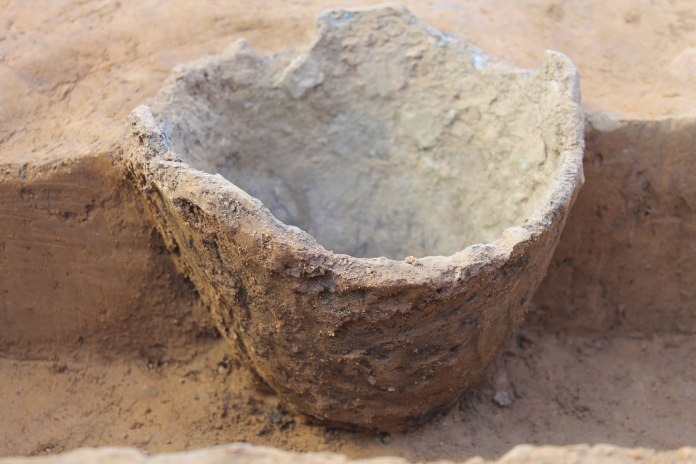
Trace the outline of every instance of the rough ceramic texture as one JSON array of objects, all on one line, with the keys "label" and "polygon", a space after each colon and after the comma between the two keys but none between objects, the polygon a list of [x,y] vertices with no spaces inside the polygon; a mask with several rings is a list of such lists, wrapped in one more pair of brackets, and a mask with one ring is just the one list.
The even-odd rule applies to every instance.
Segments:
[{"label": "rough ceramic texture", "polygon": [[[329,453],[293,453],[265,447],[259,447],[246,444],[233,444],[223,446],[180,453],[164,454],[149,456],[133,448],[114,448],[82,449],[55,456],[0,459],[0,464],[187,464],[245,464],[251,462],[262,464],[270,463],[317,464],[410,464],[407,460],[395,457],[387,457],[353,460],[339,454]],[[628,449],[610,445],[577,445],[565,447],[518,445],[497,460],[488,460],[478,457],[468,459],[460,464],[642,464],[686,464],[696,462],[696,450],[689,448],[667,451],[656,451],[649,449]],[[437,461],[443,464],[454,464],[454,461]]]},{"label": "rough ceramic texture", "polygon": [[[545,271],[582,178],[583,125],[576,72],[565,56],[550,52],[539,73],[520,72],[483,56],[467,44],[422,26],[405,9],[387,8],[352,12],[331,12],[320,18],[317,38],[308,52],[261,58],[240,42],[218,57],[207,58],[176,70],[151,106],[134,110],[123,154],[133,182],[138,186],[177,261],[210,306],[221,332],[235,343],[240,354],[289,406],[325,423],[388,430],[403,429],[451,405],[496,358],[523,317],[527,305]],[[455,254],[415,259],[360,258],[328,251],[308,233],[280,221],[258,201],[222,176],[204,171],[222,171],[271,200],[269,207],[310,229],[327,226],[322,221],[337,221],[339,231],[364,217],[367,246],[354,234],[326,231],[317,234],[332,245],[366,255]],[[258,173],[244,164],[251,155],[263,165],[278,162]],[[293,213],[311,205],[319,208],[316,221],[306,212],[304,221]],[[296,204],[283,202],[291,189],[308,197]],[[373,180],[362,183],[372,170],[379,172]],[[364,203],[351,217],[352,202]],[[400,222],[398,218],[411,215],[413,222]]]}]

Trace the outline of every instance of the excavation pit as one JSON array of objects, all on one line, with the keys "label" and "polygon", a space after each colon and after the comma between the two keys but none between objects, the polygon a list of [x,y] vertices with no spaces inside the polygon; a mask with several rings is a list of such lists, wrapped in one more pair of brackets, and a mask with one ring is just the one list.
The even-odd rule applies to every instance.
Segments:
[{"label": "excavation pit", "polygon": [[180,269],[189,276],[212,311],[220,332],[234,343],[241,358],[275,390],[287,406],[326,424],[382,430],[403,430],[450,406],[484,373],[510,339],[546,269],[582,179],[583,125],[575,67],[561,54],[550,52],[538,73],[517,70],[452,37],[422,25],[404,9],[389,7],[357,11],[333,11],[319,18],[316,38],[308,51],[261,57],[240,40],[220,55],[177,67],[155,99],[134,111],[123,151],[130,177],[139,188]]}]

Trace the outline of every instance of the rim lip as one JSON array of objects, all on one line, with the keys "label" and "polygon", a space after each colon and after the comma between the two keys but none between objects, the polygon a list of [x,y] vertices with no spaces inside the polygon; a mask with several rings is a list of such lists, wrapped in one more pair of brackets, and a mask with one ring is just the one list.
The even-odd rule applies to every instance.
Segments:
[{"label": "rim lip", "polygon": [[[141,105],[134,109],[130,115],[131,135],[147,141],[143,154],[151,174],[162,169],[178,177],[184,171],[207,184],[218,187],[217,194],[248,204],[251,221],[259,225],[254,229],[270,231],[279,251],[283,251],[290,257],[289,262],[300,261],[302,256],[309,256],[327,271],[342,274],[341,269],[360,269],[379,273],[371,277],[373,286],[376,276],[382,285],[388,281],[403,284],[405,276],[420,281],[431,281],[457,270],[475,270],[504,264],[518,247],[526,248],[566,215],[584,181],[583,170],[584,142],[584,115],[581,108],[577,72],[572,62],[563,53],[547,51],[545,61],[535,75],[541,73],[545,65],[562,62],[565,70],[560,73],[568,82],[553,78],[548,79],[562,86],[554,116],[568,121],[563,127],[567,136],[560,143],[559,151],[563,161],[557,169],[544,202],[531,213],[522,224],[508,226],[494,242],[470,245],[449,255],[430,255],[419,258],[399,260],[385,257],[358,257],[328,250],[311,235],[298,227],[286,224],[278,219],[258,200],[219,174],[213,174],[194,168],[185,162],[174,152],[163,127],[156,122],[149,106]],[[431,34],[443,38],[462,53],[480,54],[501,66],[493,71],[519,74],[529,72],[498,61],[458,38],[443,34],[419,22],[404,8],[388,7],[383,10],[405,12],[410,20]],[[208,213],[227,223],[232,221],[221,214],[222,207],[200,199],[195,203]],[[333,10],[322,15],[318,20],[318,29],[322,28],[322,22],[331,16],[377,9]],[[199,183],[173,195],[166,195],[171,199],[196,191],[201,193],[205,190]],[[148,179],[158,185],[163,193],[175,191],[151,175]],[[241,228],[247,234],[253,234],[248,225]],[[356,279],[353,271],[351,279]]]}]

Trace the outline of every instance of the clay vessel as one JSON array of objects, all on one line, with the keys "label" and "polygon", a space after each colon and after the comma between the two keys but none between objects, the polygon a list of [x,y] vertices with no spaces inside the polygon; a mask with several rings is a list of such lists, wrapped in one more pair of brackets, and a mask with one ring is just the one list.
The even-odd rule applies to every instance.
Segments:
[{"label": "clay vessel", "polygon": [[316,38],[307,50],[260,57],[242,40],[218,55],[175,68],[158,95],[133,111],[122,151],[128,174],[140,190],[181,270],[190,277],[211,311],[222,334],[234,343],[241,358],[293,409],[325,424],[392,431],[405,429],[452,405],[501,353],[521,321],[531,297],[545,273],[573,200],[582,183],[583,127],[576,70],[562,54],[548,52],[538,72],[521,71],[481,53],[467,43],[422,25],[405,9],[390,7],[356,11],[333,11],[319,17]]}]

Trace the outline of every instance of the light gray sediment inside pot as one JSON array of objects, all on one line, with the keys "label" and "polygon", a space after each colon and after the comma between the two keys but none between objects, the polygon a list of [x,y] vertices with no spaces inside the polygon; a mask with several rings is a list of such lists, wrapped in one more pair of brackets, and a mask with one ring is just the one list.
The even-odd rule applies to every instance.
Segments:
[{"label": "light gray sediment inside pot", "polygon": [[553,120],[559,92],[545,76],[512,70],[443,35],[425,28],[407,28],[388,18],[353,32],[352,13],[336,12],[322,18],[318,38],[307,53],[277,55],[267,59],[257,55],[243,41],[233,45],[220,56],[200,60],[176,70],[152,105],[154,114],[172,142],[172,150],[195,169],[220,174],[262,202],[279,220],[309,232],[327,249],[359,257],[384,256],[402,260],[405,256],[449,255],[475,243],[493,243],[507,227],[523,224],[533,211],[547,203],[552,181],[562,162],[557,124]]}]

